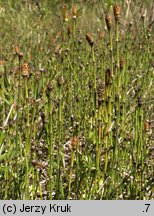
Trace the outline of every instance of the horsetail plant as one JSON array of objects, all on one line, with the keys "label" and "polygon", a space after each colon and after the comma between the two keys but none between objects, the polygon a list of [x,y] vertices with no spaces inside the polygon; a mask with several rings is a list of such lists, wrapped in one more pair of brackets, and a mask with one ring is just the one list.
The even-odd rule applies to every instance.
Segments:
[{"label": "horsetail plant", "polygon": [[18,162],[17,164],[18,152],[20,147],[18,142],[19,142],[18,128],[19,124],[19,110],[21,102],[21,74],[22,76],[21,71],[21,64],[23,56],[23,54],[19,52],[17,53],[18,57],[18,73],[19,71],[18,78],[18,89],[17,104],[17,112],[16,127],[16,170],[15,185],[15,194],[18,198],[19,196],[19,190],[18,186],[19,182],[19,173],[18,170],[19,172]]},{"label": "horsetail plant", "polygon": [[121,96],[119,94],[120,82],[119,59],[119,22],[120,8],[118,4],[116,3],[115,2],[114,8],[115,26],[115,34],[116,52],[116,57],[115,80],[114,84],[115,88],[115,119],[116,125],[114,138],[115,140],[115,153],[114,151],[115,158],[115,162],[117,162],[118,153],[118,149],[117,145],[118,143],[119,131],[118,129],[120,121],[120,102]]},{"label": "horsetail plant", "polygon": [[104,134],[105,150],[105,167],[104,169],[105,177],[107,173],[108,161],[109,146],[110,138],[109,129],[111,125],[111,94],[110,96],[111,88],[111,82],[112,76],[111,71],[109,68],[106,70],[105,77],[105,125]]},{"label": "horsetail plant", "polygon": [[98,88],[98,145],[97,156],[96,161],[97,159],[96,165],[97,163],[96,168],[97,172],[99,172],[100,164],[100,157],[102,146],[102,109],[103,103],[102,105],[104,98],[105,86],[103,81],[100,80]]},{"label": "horsetail plant", "polygon": [[[96,129],[96,118],[97,120],[96,116],[97,100],[97,94],[96,79],[96,64],[95,60],[94,47],[94,42],[93,38],[89,32],[87,35],[86,33],[86,38],[91,48],[91,55],[93,67],[92,69],[93,71],[93,106],[92,121],[92,126],[94,135],[93,138],[96,137],[97,136]],[[93,141],[93,142],[96,146],[96,156],[98,152],[98,143],[94,138]],[[95,158],[96,166],[97,168],[97,155]]]},{"label": "horsetail plant", "polygon": [[51,83],[49,81],[47,88],[47,92],[46,92],[48,99],[48,107],[49,111],[48,109],[49,117],[49,130],[48,128],[49,134],[49,153],[48,151],[49,157],[49,196],[50,200],[52,200],[52,196],[53,184],[53,163],[52,165],[53,161],[53,128],[52,107],[53,107],[52,104],[52,92],[53,88]]},{"label": "horsetail plant", "polygon": [[62,197],[64,197],[62,185],[61,169],[62,161],[62,148],[61,144],[62,132],[62,91],[63,77],[61,76],[59,76],[57,80],[57,83],[59,95],[57,96],[59,96],[59,100],[58,115],[58,123],[59,121],[58,128],[59,128],[58,131],[58,138],[57,155],[57,198],[59,199],[61,194]]},{"label": "horsetail plant", "polygon": [[26,147],[26,151],[28,155],[31,155],[30,150],[31,150],[29,137],[30,133],[30,128],[29,113],[29,102],[28,87],[28,69],[29,71],[28,65],[27,63],[23,63],[21,67],[22,72],[22,76],[24,80],[25,92],[25,98],[26,114],[26,122],[27,120],[26,125],[26,145],[25,145]]}]

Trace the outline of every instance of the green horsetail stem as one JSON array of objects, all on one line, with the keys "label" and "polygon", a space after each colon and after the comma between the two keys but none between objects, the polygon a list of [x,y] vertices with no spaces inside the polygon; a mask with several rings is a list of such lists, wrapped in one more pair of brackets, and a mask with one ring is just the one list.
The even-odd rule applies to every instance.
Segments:
[{"label": "green horsetail stem", "polygon": [[[21,66],[22,56],[19,55],[18,58],[18,90],[17,105],[17,112],[16,127],[16,157],[17,159],[18,158],[19,146],[19,133],[18,129],[19,125],[19,110],[21,102]],[[16,170],[15,169],[17,176],[16,174],[15,183],[15,197],[19,197],[20,196],[19,193],[19,170],[18,161],[16,158]]]},{"label": "green horsetail stem", "polygon": [[62,138],[61,140],[62,136],[62,91],[63,77],[59,76],[57,81],[58,89],[59,100],[58,115],[58,138],[57,155],[57,198],[60,199],[60,197],[64,198],[64,195],[62,182],[61,169],[62,169],[61,164],[62,166],[62,143],[61,145]]},{"label": "green horsetail stem", "polygon": [[48,100],[48,105],[49,121],[49,126],[48,124],[49,130],[48,129],[49,134],[49,153],[48,151],[49,159],[49,199],[52,200],[53,183],[53,127],[52,110],[52,87],[50,82],[48,85],[48,86],[47,90],[49,91]]}]

